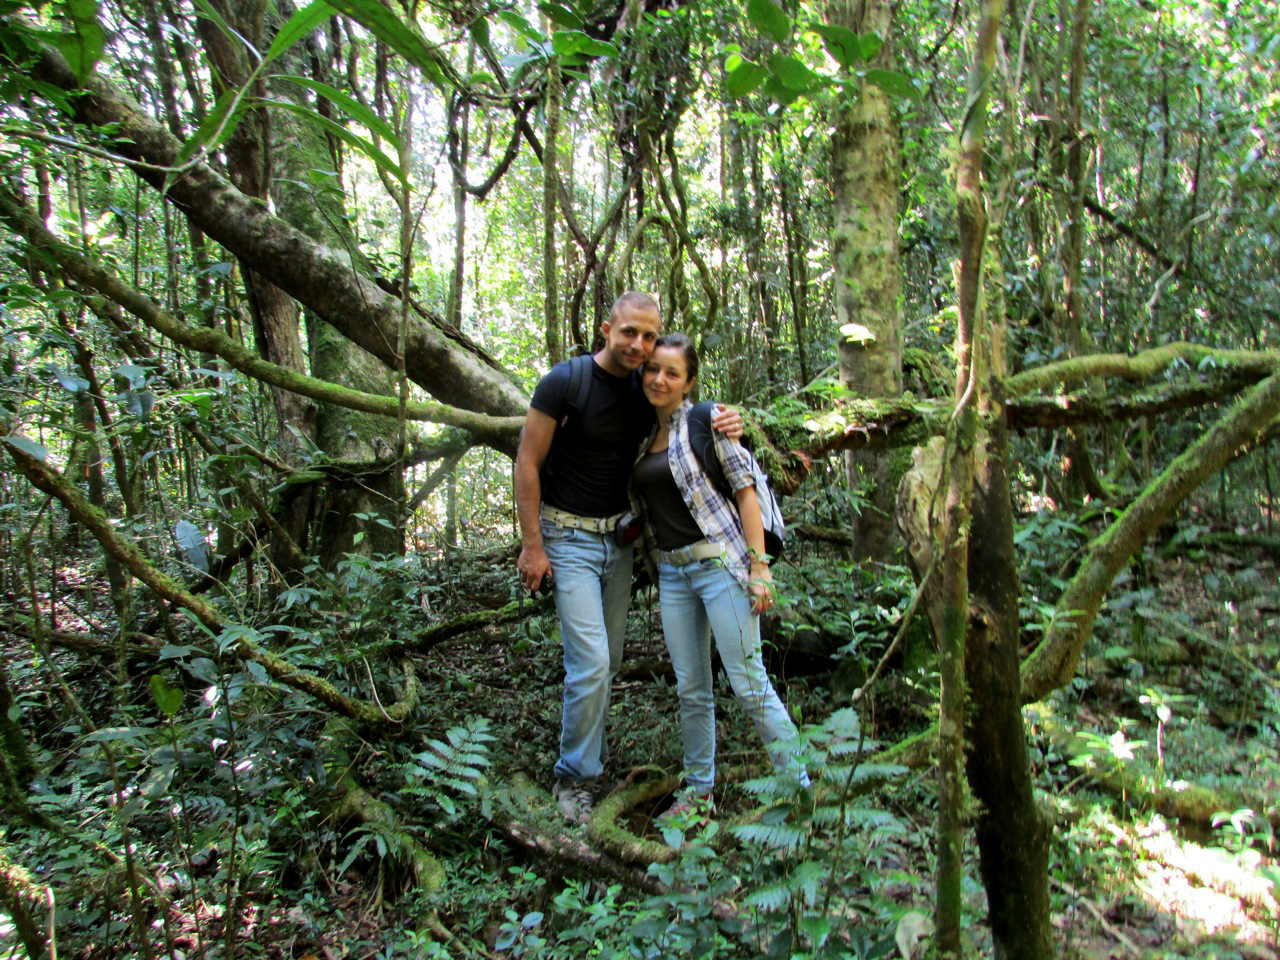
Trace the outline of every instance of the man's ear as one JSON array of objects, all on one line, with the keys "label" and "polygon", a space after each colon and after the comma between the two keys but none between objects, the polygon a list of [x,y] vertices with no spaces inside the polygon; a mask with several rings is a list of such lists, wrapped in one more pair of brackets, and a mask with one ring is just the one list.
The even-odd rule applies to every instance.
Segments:
[{"label": "man's ear", "polygon": [[603,337],[607,340],[611,328],[610,321],[606,319],[607,320],[602,321],[600,330]]}]

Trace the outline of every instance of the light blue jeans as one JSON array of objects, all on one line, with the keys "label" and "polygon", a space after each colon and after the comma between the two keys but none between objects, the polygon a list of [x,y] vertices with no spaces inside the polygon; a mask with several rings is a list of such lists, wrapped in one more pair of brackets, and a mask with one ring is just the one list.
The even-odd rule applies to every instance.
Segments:
[{"label": "light blue jeans", "polygon": [[590,780],[602,774],[605,745],[605,727],[612,680],[620,669],[632,574],[633,547],[618,548],[611,536],[570,528],[560,528],[544,519],[541,524],[544,547],[554,573],[554,599],[560,622],[565,671],[560,756],[554,768],[557,779]]},{"label": "light blue jeans", "polygon": [[770,745],[795,739],[797,731],[768,677],[762,659],[759,617],[751,613],[752,602],[745,588],[714,558],[678,566],[665,563],[658,564],[661,614],[666,643],[676,676],[680,707],[686,787],[698,793],[712,790],[715,782],[715,716],[710,648],[712,634],[736,698],[754,723],[778,772],[794,771],[797,780],[807,785],[809,779],[784,748],[770,749]]}]

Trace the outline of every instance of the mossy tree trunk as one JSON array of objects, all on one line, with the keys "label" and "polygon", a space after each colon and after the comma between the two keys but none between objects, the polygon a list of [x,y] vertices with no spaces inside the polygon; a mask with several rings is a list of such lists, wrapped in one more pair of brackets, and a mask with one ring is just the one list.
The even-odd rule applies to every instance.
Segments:
[{"label": "mossy tree trunk", "polygon": [[[898,130],[886,92],[864,79],[856,97],[840,107],[835,126],[831,161],[834,189],[832,245],[836,323],[843,332],[850,323],[866,328],[866,335],[841,337],[838,349],[841,382],[863,397],[896,397],[902,393],[901,282],[898,235],[901,164]],[[870,486],[869,503],[852,516],[855,557],[890,561],[898,540],[892,517],[898,476],[892,476],[894,459],[877,452],[846,451],[846,466],[851,487]],[[890,42],[893,6],[886,0],[837,0],[828,6],[828,22],[861,34],[874,32],[886,41],[870,66],[892,70],[895,60]]]},{"label": "mossy tree trunk", "polygon": [[[248,263],[242,262],[241,267],[258,350],[268,361],[299,372],[306,372],[306,356],[301,337],[301,312],[296,300]],[[268,201],[272,174],[266,109],[250,110],[229,137],[225,147],[228,174],[233,184],[246,196]],[[252,71],[244,45],[233,40],[208,18],[199,18],[198,27],[202,46],[211,65],[211,80],[218,95],[245,85]],[[315,442],[317,406],[299,394],[279,386],[271,386],[270,392],[277,423],[277,436],[282,450],[293,455],[304,452]],[[263,7],[214,0],[215,10],[244,37],[263,50]],[[292,544],[306,545],[310,499],[304,496],[291,499],[279,519]],[[292,551],[278,539],[271,544],[271,561],[286,572],[291,566]],[[163,48],[156,51],[157,61],[166,58]]]},{"label": "mossy tree trunk", "polygon": [[1037,700],[1072,680],[1097,615],[1116,575],[1124,568],[1135,553],[1192,491],[1265,436],[1273,420],[1280,415],[1280,374],[1274,374],[1248,392],[1182,454],[1173,460],[1102,535],[1093,542],[1080,566],[1058,601],[1050,629],[1022,669],[1022,699],[1029,702]]},{"label": "mossy tree trunk", "polygon": [[[395,420],[324,403],[318,408],[292,393],[274,390],[284,449],[298,448],[298,434],[333,460],[380,462],[353,484],[329,484],[295,500],[286,527],[295,543],[308,547],[308,526],[316,526],[315,548],[325,566],[333,566],[346,552],[402,553],[401,512],[404,500],[403,474],[391,456],[399,428]],[[237,165],[241,189],[257,196],[270,196],[281,218],[310,237],[349,256],[354,271],[374,274],[361,253],[342,204],[343,193],[328,182],[324,172],[342,169],[341,159],[315,125],[301,122],[288,111],[273,111],[270,123],[238,125]],[[301,351],[298,304],[251,269],[246,276],[254,305],[255,324],[267,358],[299,371],[309,365],[315,377],[388,397],[396,394],[396,378],[387,363],[366,352],[314,314],[306,315],[308,358]],[[262,48],[280,24],[269,17],[264,7],[220,1],[223,16]],[[331,84],[333,78],[324,75],[325,58],[301,43],[286,53],[285,71]],[[242,82],[241,48],[228,53],[226,37],[214,26],[205,29],[207,47],[232,82]],[[313,110],[298,85],[279,82],[269,91],[274,98]],[[376,516],[391,522],[391,527],[365,519]]]}]

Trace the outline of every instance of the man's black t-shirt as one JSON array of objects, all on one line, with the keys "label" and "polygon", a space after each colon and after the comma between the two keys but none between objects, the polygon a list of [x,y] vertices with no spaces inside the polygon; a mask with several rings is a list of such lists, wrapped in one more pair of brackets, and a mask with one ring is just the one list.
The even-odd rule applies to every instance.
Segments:
[{"label": "man's black t-shirt", "polygon": [[639,372],[622,377],[613,376],[591,360],[591,387],[582,409],[570,414],[567,424],[561,425],[569,412],[568,393],[570,374],[568,361],[556,365],[537,385],[530,406],[552,417],[558,424],[541,474],[542,502],[580,516],[606,517],[628,510],[627,481],[641,441],[647,436],[656,418],[652,406],[644,397]]}]

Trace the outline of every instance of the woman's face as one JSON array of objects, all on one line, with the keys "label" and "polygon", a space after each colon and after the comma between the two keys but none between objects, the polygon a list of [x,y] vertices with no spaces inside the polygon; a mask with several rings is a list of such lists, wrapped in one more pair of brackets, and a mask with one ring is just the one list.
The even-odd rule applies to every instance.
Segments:
[{"label": "woman's face", "polygon": [[646,397],[653,406],[663,412],[673,411],[692,389],[693,381],[688,375],[687,365],[683,350],[677,347],[663,347],[655,349],[645,368],[643,379],[643,387]]}]

